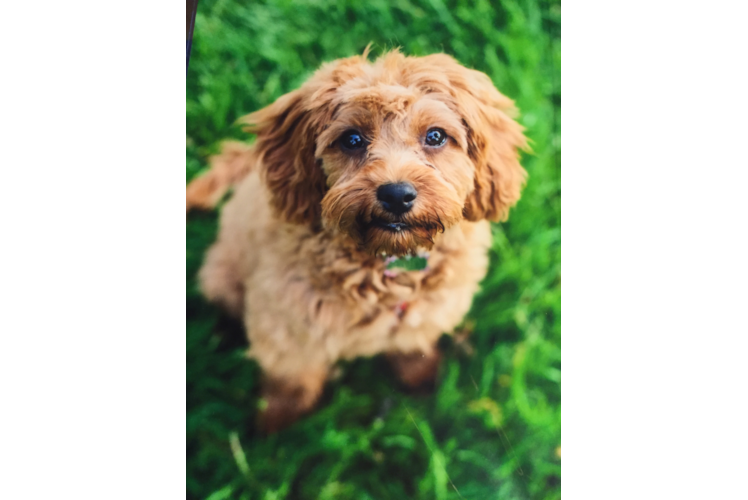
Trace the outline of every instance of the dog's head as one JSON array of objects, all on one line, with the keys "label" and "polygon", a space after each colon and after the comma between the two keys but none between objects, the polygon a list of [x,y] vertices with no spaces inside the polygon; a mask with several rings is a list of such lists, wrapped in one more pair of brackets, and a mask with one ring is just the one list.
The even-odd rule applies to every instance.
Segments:
[{"label": "dog's head", "polygon": [[444,53],[422,57],[406,57],[394,50],[370,64],[364,56],[339,60],[323,66],[299,89],[284,96],[271,105],[243,119],[256,134],[263,174],[279,217],[291,222],[337,229],[350,236],[367,252],[401,255],[432,247],[437,234],[463,220],[504,220],[518,199],[526,174],[519,162],[518,150],[527,146],[521,127],[511,117],[514,112],[513,102],[498,92],[485,74],[465,68]]}]

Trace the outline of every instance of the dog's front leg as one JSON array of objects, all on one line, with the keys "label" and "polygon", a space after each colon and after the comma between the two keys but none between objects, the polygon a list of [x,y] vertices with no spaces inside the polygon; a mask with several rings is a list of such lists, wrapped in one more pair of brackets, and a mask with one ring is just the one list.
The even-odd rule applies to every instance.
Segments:
[{"label": "dog's front leg", "polygon": [[281,377],[266,373],[263,377],[262,391],[263,405],[258,417],[258,428],[263,432],[268,434],[277,432],[286,428],[295,422],[314,407],[323,389],[327,377],[328,369],[309,369],[292,377],[286,376]]}]

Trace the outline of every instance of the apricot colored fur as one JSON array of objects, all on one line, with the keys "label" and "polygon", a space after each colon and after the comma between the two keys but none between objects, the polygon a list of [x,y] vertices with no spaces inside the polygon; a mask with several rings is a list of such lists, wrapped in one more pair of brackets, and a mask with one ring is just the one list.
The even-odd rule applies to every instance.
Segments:
[{"label": "apricot colored fur", "polygon": [[[463,67],[443,53],[415,59],[392,51],[372,63],[359,56],[324,64],[301,88],[282,97],[273,104],[241,120],[258,138],[252,146],[232,142],[211,161],[211,171],[188,185],[187,208],[212,208],[232,186],[236,192],[222,209],[219,237],[207,254],[199,278],[204,295],[244,321],[250,343],[249,355],[258,361],[266,377],[263,427],[270,431],[281,429],[314,407],[331,367],[337,360],[387,353],[402,380],[412,386],[436,371],[438,338],[461,322],[487,270],[491,220],[504,220],[519,197],[526,176],[517,152],[527,146],[521,128],[512,118],[515,113],[512,101],[500,94],[484,74]],[[412,210],[399,218],[389,213],[377,202],[376,191],[381,184],[409,181],[418,192]],[[386,272],[382,252],[399,255],[429,251],[428,267],[421,271]],[[341,133],[354,128],[370,142],[366,150],[356,154],[342,150],[336,143]],[[427,148],[422,141],[427,129],[441,127],[449,137],[442,148]],[[372,221],[407,223],[408,229],[397,233],[381,228]]]}]

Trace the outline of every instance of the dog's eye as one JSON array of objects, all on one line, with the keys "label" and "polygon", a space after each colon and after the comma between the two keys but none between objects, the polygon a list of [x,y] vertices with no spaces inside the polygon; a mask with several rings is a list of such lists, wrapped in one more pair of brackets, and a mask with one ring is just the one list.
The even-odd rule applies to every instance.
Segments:
[{"label": "dog's eye", "polygon": [[447,139],[447,135],[443,129],[437,128],[432,128],[426,133],[425,140],[426,145],[433,147],[438,147],[444,145]]},{"label": "dog's eye", "polygon": [[352,151],[358,150],[365,147],[366,143],[363,137],[360,133],[355,130],[349,130],[341,135],[338,141],[340,146],[343,150]]}]

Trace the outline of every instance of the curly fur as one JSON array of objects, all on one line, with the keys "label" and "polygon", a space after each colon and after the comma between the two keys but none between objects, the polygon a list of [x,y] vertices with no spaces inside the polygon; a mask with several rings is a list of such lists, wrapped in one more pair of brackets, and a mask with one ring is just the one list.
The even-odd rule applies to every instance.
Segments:
[{"label": "curly fur", "polygon": [[[211,171],[188,186],[187,207],[212,207],[232,185],[236,190],[223,209],[218,239],[207,254],[199,278],[204,295],[244,321],[251,344],[250,353],[266,374],[264,428],[272,431],[287,425],[313,407],[331,367],[338,360],[387,353],[404,382],[414,386],[433,373],[436,362],[413,362],[413,356],[437,360],[436,342],[442,333],[450,333],[466,313],[487,269],[491,221],[504,220],[519,197],[526,176],[517,152],[527,146],[521,127],[511,118],[515,113],[512,101],[499,93],[484,74],[463,67],[443,53],[415,59],[393,51],[369,64],[365,55],[324,64],[301,88],[282,97],[273,104],[242,119],[248,131],[258,134],[254,146],[230,143],[211,162]],[[375,197],[379,185],[403,181],[411,183],[418,193],[412,210],[399,218],[384,210]],[[382,253],[400,255],[429,251],[428,267],[420,271],[386,272]],[[354,127],[370,142],[366,151],[356,155],[342,150],[336,142],[340,134]],[[430,127],[442,127],[450,139],[442,148],[423,147],[423,136]],[[409,228],[395,234],[374,221],[404,222]]]}]

